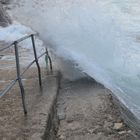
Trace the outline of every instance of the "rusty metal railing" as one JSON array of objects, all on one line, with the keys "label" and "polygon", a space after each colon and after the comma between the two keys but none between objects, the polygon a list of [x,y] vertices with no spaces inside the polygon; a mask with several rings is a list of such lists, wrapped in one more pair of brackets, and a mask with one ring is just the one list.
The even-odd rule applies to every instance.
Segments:
[{"label": "rusty metal railing", "polygon": [[[46,50],[46,51],[39,56],[37,56],[36,49],[35,40],[34,36],[38,34],[32,34],[27,36],[26,36],[15,41],[8,46],[1,49],[0,48],[0,52],[10,48],[14,46],[15,55],[16,65],[16,69],[17,75],[16,79],[15,79],[0,92],[0,99],[3,96],[12,89],[12,88],[16,83],[17,82],[18,82],[20,89],[22,100],[23,107],[24,113],[25,114],[27,114],[27,110],[25,102],[25,92],[24,87],[22,82],[22,78],[25,72],[26,72],[35,62],[38,70],[38,76],[40,89],[42,89],[41,71],[40,66],[38,60],[44,55],[46,55],[48,58],[50,65],[50,69],[52,72],[52,61],[47,49]],[[29,38],[30,38],[31,38],[32,45],[34,54],[34,59],[26,68],[21,74],[20,70],[20,65],[19,56],[18,43],[19,43]]]}]

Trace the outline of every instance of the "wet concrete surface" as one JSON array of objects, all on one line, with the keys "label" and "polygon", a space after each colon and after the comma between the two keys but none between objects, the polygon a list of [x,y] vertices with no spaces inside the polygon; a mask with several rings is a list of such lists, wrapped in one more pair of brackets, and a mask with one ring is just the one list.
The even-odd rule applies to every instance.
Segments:
[{"label": "wet concrete surface", "polygon": [[[22,80],[25,90],[25,100],[28,113],[25,117],[23,110],[21,97],[20,90],[18,84],[18,83],[7,93],[1,98],[0,99],[0,140],[36,140],[47,139],[48,135],[47,135],[49,132],[53,124],[51,121],[53,121],[54,113],[54,109],[53,111],[58,90],[58,73],[56,72],[51,73],[46,69],[46,65],[44,65],[44,68],[41,64],[41,70],[43,87],[41,91],[40,86],[39,88],[38,74],[37,70],[36,65],[33,65],[25,74],[22,78],[24,78]],[[9,49],[3,52],[0,52],[0,56],[2,56],[0,60],[0,91],[2,91],[10,82],[16,78],[16,73],[14,52],[13,49]],[[31,52],[27,49],[19,48],[20,50],[20,60],[21,72],[23,71],[33,58],[32,52]],[[4,45],[8,45],[3,43],[3,46],[1,43],[0,47],[4,47]]]},{"label": "wet concrete surface", "polygon": [[61,86],[61,90],[60,90],[57,102],[57,114],[60,122],[59,129],[57,135],[57,139],[60,140],[139,140],[139,139],[135,134],[123,121],[121,117],[117,107],[113,104],[112,99],[111,93],[110,91],[94,81],[90,79],[81,79],[74,82],[63,80]]},{"label": "wet concrete surface", "polygon": [[54,112],[51,110],[54,104],[54,101],[56,97],[58,88],[58,83],[57,76],[58,75],[54,74],[52,75],[44,76],[43,83],[43,91],[41,92],[39,87],[38,84],[38,78],[26,79],[29,82],[25,83],[26,103],[28,113],[27,116],[24,115],[22,105],[21,97],[19,89],[17,84],[9,93],[8,93],[0,99],[0,139],[3,140],[40,140],[45,135],[48,124],[49,115]]}]

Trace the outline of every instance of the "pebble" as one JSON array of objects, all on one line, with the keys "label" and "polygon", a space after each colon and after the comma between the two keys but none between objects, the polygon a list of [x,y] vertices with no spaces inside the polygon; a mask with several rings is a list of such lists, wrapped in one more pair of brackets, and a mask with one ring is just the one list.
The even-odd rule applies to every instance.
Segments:
[{"label": "pebble", "polygon": [[121,134],[120,135],[127,133],[127,131],[121,131],[117,133]]},{"label": "pebble", "polygon": [[128,130],[128,133],[132,133],[132,131],[130,130]]},{"label": "pebble", "polygon": [[123,123],[114,123],[114,128],[115,130],[119,130],[123,127]]},{"label": "pebble", "polygon": [[60,112],[56,115],[58,115],[59,120],[64,120],[66,116],[67,115],[63,112]]},{"label": "pebble", "polygon": [[94,129],[90,129],[88,130],[89,134],[90,134],[94,133]]},{"label": "pebble", "polygon": [[60,140],[65,140],[66,138],[66,136],[62,135],[58,138],[60,138]]}]

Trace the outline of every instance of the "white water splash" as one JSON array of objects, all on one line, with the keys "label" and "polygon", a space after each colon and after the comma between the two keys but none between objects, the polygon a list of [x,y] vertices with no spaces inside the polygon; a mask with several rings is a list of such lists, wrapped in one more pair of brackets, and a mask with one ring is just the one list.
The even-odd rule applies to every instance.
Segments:
[{"label": "white water splash", "polygon": [[[7,42],[7,46],[14,41],[15,41],[28,35],[35,33],[31,28],[25,26],[20,24],[20,23],[14,21],[12,25],[9,26],[4,28],[2,27],[0,27],[0,42],[5,42],[5,45]],[[32,45],[31,38],[29,38],[23,41],[18,44],[19,46],[19,50],[20,62],[23,67],[34,60],[33,46]],[[3,56],[2,56],[1,60],[6,60],[6,62],[11,62],[11,66],[9,63],[7,66],[7,64],[0,66],[0,69],[4,69],[8,68],[15,67],[15,55],[13,49],[14,51],[13,46],[9,49],[11,49],[11,52],[8,54],[4,54],[6,53],[2,52]],[[35,39],[35,43],[38,56],[45,52],[45,47],[42,41],[37,37]],[[41,66],[44,66],[45,64],[45,58],[41,56],[40,61]],[[4,47],[2,46],[0,46],[0,47]]]},{"label": "white water splash", "polygon": [[43,40],[57,51],[59,55],[64,56],[64,58],[69,60],[73,60],[77,63],[79,68],[86,73],[112,90],[118,97],[136,116],[140,118],[140,93],[139,95],[140,87],[140,43],[140,1],[136,0],[92,0],[50,0],[44,0],[40,1],[34,0],[31,1],[25,0],[20,1],[21,6],[13,9],[13,14],[17,19],[30,26],[39,32]]}]

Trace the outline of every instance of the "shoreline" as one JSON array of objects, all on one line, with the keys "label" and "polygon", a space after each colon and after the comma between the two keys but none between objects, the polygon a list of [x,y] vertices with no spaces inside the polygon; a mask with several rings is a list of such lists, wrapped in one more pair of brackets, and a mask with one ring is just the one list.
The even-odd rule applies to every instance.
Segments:
[{"label": "shoreline", "polygon": [[135,131],[138,136],[140,137],[140,121],[126,106],[112,93],[112,95],[113,103],[117,106],[122,117],[124,121],[131,129]]}]

